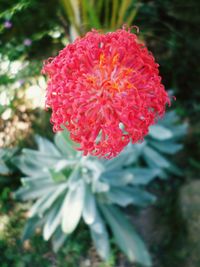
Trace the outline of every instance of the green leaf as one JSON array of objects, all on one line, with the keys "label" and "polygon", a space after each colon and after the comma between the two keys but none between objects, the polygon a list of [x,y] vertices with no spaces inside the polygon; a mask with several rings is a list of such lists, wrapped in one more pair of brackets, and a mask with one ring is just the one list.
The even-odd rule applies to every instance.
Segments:
[{"label": "green leaf", "polygon": [[53,192],[50,192],[50,196],[48,193],[49,197],[45,200],[47,201],[44,201],[40,207],[39,206],[37,212],[40,216],[49,209],[58,198],[64,198],[65,194],[66,194],[67,188],[68,187],[67,183],[64,184],[62,184],[58,186],[56,186]]},{"label": "green leaf", "polygon": [[37,184],[40,184],[40,187],[43,187],[47,185],[52,183],[52,181],[51,176],[47,173],[42,173],[41,171],[41,174],[36,176],[24,177],[21,178],[21,183],[22,181],[23,186],[29,187],[29,188],[37,186]]},{"label": "green leaf", "polygon": [[83,218],[86,224],[90,224],[89,225],[93,223],[95,219],[96,215],[96,206],[94,194],[91,191],[90,187],[87,185],[85,185],[85,197],[83,211]]},{"label": "green leaf", "polygon": [[6,175],[10,174],[10,170],[9,169],[4,162],[0,160],[0,174],[2,175]]},{"label": "green leaf", "polygon": [[133,21],[135,18],[138,12],[140,7],[141,7],[139,3],[140,2],[137,2],[135,7],[133,8],[132,6],[132,8],[129,15],[126,20],[126,22],[128,26],[133,25]]},{"label": "green leaf", "polygon": [[66,181],[66,176],[61,172],[56,172],[53,168],[52,170],[51,168],[50,173],[54,182],[58,183],[61,182]]},{"label": "green leaf", "polygon": [[108,260],[110,255],[110,249],[109,238],[107,230],[105,224],[100,215],[98,211],[97,210],[94,223],[89,226],[90,228],[92,239],[96,248],[98,253],[103,260]]},{"label": "green leaf", "polygon": [[83,209],[85,192],[84,187],[83,181],[79,181],[76,185],[75,187],[71,188],[68,192],[63,204],[62,211],[62,229],[64,233],[69,234],[73,232],[78,224],[82,214]]},{"label": "green leaf", "polygon": [[118,11],[119,16],[118,14],[118,16],[117,27],[121,27],[124,21],[125,17],[125,15],[131,3],[131,0],[123,0],[122,2],[121,0],[121,5]]},{"label": "green leaf", "polygon": [[103,205],[101,204],[100,206],[103,214],[105,217],[112,231],[115,238],[116,242],[121,249],[127,256],[131,262],[136,262],[146,266],[152,266],[151,259],[149,254],[144,243],[139,236],[135,231],[133,227],[121,211],[114,206],[107,205]]},{"label": "green leaf", "polygon": [[133,175],[134,176],[131,182],[134,185],[146,185],[152,181],[153,179],[159,175],[160,171],[158,168],[142,168],[136,167],[138,168],[132,168],[128,169]]},{"label": "green leaf", "polygon": [[92,192],[95,193],[101,193],[109,191],[110,187],[109,184],[103,182],[99,180],[95,180],[94,182],[93,180],[92,187]]},{"label": "green leaf", "polygon": [[21,172],[29,176],[36,176],[41,174],[41,171],[45,170],[44,169],[44,168],[41,169],[41,166],[38,166],[38,162],[34,161],[31,160],[31,158],[27,158],[23,155],[21,156],[13,157],[12,162],[17,168],[21,170]]},{"label": "green leaf", "polygon": [[56,254],[61,247],[66,241],[68,237],[67,235],[63,233],[60,227],[58,227],[52,238],[52,240],[53,250]]},{"label": "green leaf", "polygon": [[145,147],[143,153],[144,153],[144,157],[149,166],[153,167],[168,168],[170,167],[170,162],[160,154],[153,149],[149,147]]},{"label": "green leaf", "polygon": [[182,176],[183,175],[183,171],[178,167],[174,164],[171,164],[170,168],[168,170],[169,172],[174,174],[178,176]]},{"label": "green leaf", "polygon": [[74,27],[78,34],[79,33],[80,35],[80,24],[79,26],[77,22],[77,18],[75,12],[75,11],[71,2],[72,1],[66,0],[60,0],[61,3],[68,20],[70,21],[71,27]]},{"label": "green leaf", "polygon": [[48,241],[52,235],[59,226],[61,222],[62,214],[62,208],[61,210],[62,204],[62,199],[58,201],[57,201],[50,210],[47,215],[46,220],[44,225],[43,234],[44,240]]},{"label": "green leaf", "polygon": [[67,168],[71,168],[75,166],[78,162],[79,159],[62,159],[58,161],[57,162],[55,165],[56,166],[53,166],[56,172],[62,171],[63,170]]},{"label": "green leaf", "polygon": [[35,234],[35,231],[37,227],[41,225],[42,221],[40,217],[34,216],[36,217],[33,217],[29,219],[28,220],[25,226],[22,236],[22,241],[24,241],[28,239],[33,235]]},{"label": "green leaf", "polygon": [[160,140],[164,140],[169,139],[173,137],[173,133],[170,130],[163,126],[159,125],[154,125],[150,127],[149,131],[149,135],[154,138]]},{"label": "green leaf", "polygon": [[123,186],[129,183],[133,180],[134,177],[133,174],[126,169],[127,170],[119,170],[107,171],[103,172],[100,178],[102,181],[107,183],[112,186]]},{"label": "green leaf", "polygon": [[63,156],[62,158],[61,155],[57,155],[49,154],[47,151],[46,153],[42,151],[33,150],[29,149],[23,149],[22,152],[25,158],[25,162],[32,162],[34,165],[42,168],[47,167],[51,167],[57,164],[59,162],[57,161],[63,160]]},{"label": "green leaf", "polygon": [[43,195],[42,197],[37,200],[31,208],[29,212],[29,214],[31,217],[36,215],[38,216],[42,216],[53,204],[58,198],[64,197],[64,195],[67,189],[68,184],[62,184],[60,185],[56,185],[53,191],[48,192],[48,193]]},{"label": "green leaf", "polygon": [[159,120],[159,124],[160,124],[164,125],[168,127],[172,125],[177,123],[178,121],[178,117],[175,111],[169,111],[171,112],[167,112],[163,118]]},{"label": "green leaf", "polygon": [[115,28],[118,12],[118,0],[116,0],[112,2],[112,12],[111,21],[111,25],[110,25],[113,30]]},{"label": "green leaf", "polygon": [[41,187],[41,185],[39,184],[33,187],[29,188],[30,187],[23,187],[18,190],[14,193],[14,197],[18,199],[20,199],[24,201],[29,200],[35,199],[40,197],[43,196],[43,195],[54,191],[54,185],[52,184],[46,185],[45,187]]},{"label": "green leaf", "polygon": [[50,192],[44,195],[40,198],[34,203],[29,211],[29,216],[32,217],[36,216],[41,217],[42,217],[43,214],[41,213],[39,213],[39,211],[41,207],[48,199],[52,194],[52,192]]},{"label": "green leaf", "polygon": [[42,136],[36,135],[35,138],[38,145],[39,151],[44,154],[54,156],[60,156],[60,152],[57,149],[54,144],[47,139],[45,138],[40,137]]},{"label": "green leaf", "polygon": [[110,191],[107,194],[108,198],[111,202],[112,203],[118,204],[120,206],[125,207],[131,204],[138,205],[136,206],[146,207],[146,206],[155,202],[155,196],[154,196],[151,194],[142,189],[134,187],[129,187],[126,186],[122,187],[112,187]]},{"label": "green leaf", "polygon": [[149,144],[155,148],[159,151],[167,154],[172,155],[176,153],[182,149],[184,145],[175,143],[174,142],[170,140],[171,141],[161,141],[163,142],[155,141],[151,141],[153,140],[149,141]]},{"label": "green leaf", "polygon": [[73,158],[77,156],[77,152],[78,153],[76,149],[77,145],[71,140],[69,136],[69,132],[66,131],[68,130],[63,130],[63,131],[56,134],[54,140],[55,143],[58,148],[62,153],[63,155],[67,155],[69,158]]},{"label": "green leaf", "polygon": [[96,11],[95,7],[92,6],[90,2],[91,1],[86,0],[82,0],[82,4],[84,9],[85,9],[85,12],[87,12],[90,22],[90,25],[93,27],[98,29],[101,28],[101,24],[100,24],[98,16],[96,15]]},{"label": "green leaf", "polygon": [[105,159],[104,164],[106,171],[115,171],[121,169],[125,166],[127,166],[136,162],[141,154],[146,144],[145,140],[142,144],[133,144],[135,145],[130,144],[116,157],[110,160],[106,160]]},{"label": "green leaf", "polygon": [[185,135],[187,134],[188,126],[188,124],[184,123],[186,124],[171,126],[170,129],[173,133],[173,137],[175,140],[179,139]]}]

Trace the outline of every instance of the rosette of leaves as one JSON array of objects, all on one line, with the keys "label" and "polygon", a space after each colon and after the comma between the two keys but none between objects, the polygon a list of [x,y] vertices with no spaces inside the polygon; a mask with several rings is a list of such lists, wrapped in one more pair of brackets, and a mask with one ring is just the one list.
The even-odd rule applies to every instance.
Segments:
[{"label": "rosette of leaves", "polygon": [[15,154],[17,150],[16,148],[0,148],[0,184],[4,184],[10,182],[9,177],[13,174],[16,169],[16,168],[12,163],[12,158]]},{"label": "rosette of leaves", "polygon": [[163,153],[171,155],[180,150],[182,146],[176,142],[187,128],[184,126],[176,125],[177,118],[174,113],[168,113],[164,120],[156,126],[152,126],[149,136],[142,144],[130,145],[117,157],[111,160],[104,160],[93,157],[84,157],[74,149],[74,145],[69,138],[67,132],[57,133],[55,137],[54,143],[37,135],[36,140],[39,150],[23,149],[22,154],[13,160],[16,165],[26,175],[22,179],[23,186],[14,195],[24,201],[31,200],[36,200],[31,208],[29,212],[29,219],[24,230],[23,239],[28,239],[34,232],[37,227],[43,228],[43,236],[46,241],[51,238],[54,250],[57,251],[66,242],[70,235],[76,228],[82,218],[90,230],[94,244],[100,256],[105,260],[109,259],[110,251],[108,228],[110,228],[116,242],[123,252],[126,254],[130,261],[134,261],[147,266],[151,266],[151,259],[144,243],[136,232],[133,226],[128,219],[123,209],[129,205],[134,205],[140,207],[144,207],[155,202],[155,196],[145,190],[145,186],[158,176],[165,178],[169,172],[180,174],[178,169],[162,155]]}]

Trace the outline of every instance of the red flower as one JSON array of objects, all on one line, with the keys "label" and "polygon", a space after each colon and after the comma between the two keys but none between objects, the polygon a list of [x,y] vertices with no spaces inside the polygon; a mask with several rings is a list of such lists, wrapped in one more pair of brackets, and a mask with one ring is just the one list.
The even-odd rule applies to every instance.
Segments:
[{"label": "red flower", "polygon": [[135,143],[142,140],[147,135],[149,126],[156,122],[157,118],[165,113],[165,105],[170,102],[169,98],[161,82],[161,77],[159,76],[158,65],[155,61],[153,56],[147,49],[144,44],[139,43],[137,36],[124,28],[111,33],[102,34],[94,30],[87,33],[85,37],[76,39],[74,43],[70,44],[61,51],[58,56],[48,61],[43,69],[43,73],[48,74],[49,78],[46,100],[46,106],[52,108],[51,122],[55,125],[53,127],[54,131],[58,131],[62,130],[61,126],[63,125],[69,130],[71,139],[80,144],[79,150],[84,151],[84,155],[88,154],[107,158],[111,158],[117,155],[130,142]]}]

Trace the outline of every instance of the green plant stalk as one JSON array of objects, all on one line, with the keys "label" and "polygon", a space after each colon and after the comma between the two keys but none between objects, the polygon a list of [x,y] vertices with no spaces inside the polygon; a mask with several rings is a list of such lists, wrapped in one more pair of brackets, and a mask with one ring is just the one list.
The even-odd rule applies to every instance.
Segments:
[{"label": "green plant stalk", "polygon": [[127,25],[129,25],[130,26],[135,18],[139,10],[139,5],[136,5],[136,6],[129,16],[128,17],[126,21]]},{"label": "green plant stalk", "polygon": [[104,25],[107,29],[109,26],[109,0],[108,0],[106,1],[105,2],[105,16]]},{"label": "green plant stalk", "polygon": [[112,8],[112,12],[111,23],[111,27],[112,29],[115,28],[117,17],[117,15],[118,3],[119,5],[118,0],[114,0],[116,1],[113,1]]},{"label": "green plant stalk", "polygon": [[97,11],[97,16],[100,18],[101,13],[104,2],[104,0],[98,0],[97,4],[97,8],[96,13]]},{"label": "green plant stalk", "polygon": [[87,9],[85,3],[85,1],[80,1],[80,8],[82,12],[81,13],[81,17],[84,25],[84,29],[85,28],[87,29],[89,25],[89,19],[87,13]]},{"label": "green plant stalk", "polygon": [[82,0],[82,4],[83,4],[85,9],[85,13],[87,13],[89,18],[90,23],[90,27],[101,28],[101,25],[97,15],[96,14],[95,10],[91,3],[87,0]]},{"label": "green plant stalk", "polygon": [[71,24],[76,30],[78,34],[81,34],[80,28],[76,21],[74,11],[72,6],[70,2],[71,1],[65,0],[60,0],[61,5],[65,13]]},{"label": "green plant stalk", "polygon": [[119,17],[117,23],[117,27],[121,27],[124,22],[123,19],[124,21],[124,17],[127,10],[131,2],[131,0],[126,0],[122,1],[122,3],[120,7],[119,13]]}]

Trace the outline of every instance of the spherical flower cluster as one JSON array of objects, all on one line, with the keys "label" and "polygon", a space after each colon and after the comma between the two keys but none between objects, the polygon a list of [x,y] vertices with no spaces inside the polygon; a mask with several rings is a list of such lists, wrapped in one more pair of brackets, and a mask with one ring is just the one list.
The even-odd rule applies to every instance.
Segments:
[{"label": "spherical flower cluster", "polygon": [[88,154],[101,157],[111,158],[117,155],[130,142],[135,143],[143,140],[144,136],[147,135],[149,126],[155,123],[158,117],[164,115],[166,103],[171,103],[159,76],[158,65],[155,61],[153,56],[144,45],[139,42],[137,36],[128,29],[123,28],[116,31],[103,34],[95,30],[87,33],[85,37],[76,39],[74,43],[68,45],[54,58],[49,59],[43,67],[43,73],[49,76],[46,100],[46,106],[51,107],[52,111],[51,121],[53,124],[54,131],[61,131],[63,126],[69,130],[71,139],[80,145],[78,149],[84,152],[84,156]]}]

